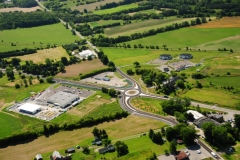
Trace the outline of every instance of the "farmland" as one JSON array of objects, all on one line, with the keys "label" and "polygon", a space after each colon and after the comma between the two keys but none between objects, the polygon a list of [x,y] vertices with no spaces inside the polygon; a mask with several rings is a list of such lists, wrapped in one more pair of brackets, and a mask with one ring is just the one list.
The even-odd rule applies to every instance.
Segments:
[{"label": "farmland", "polygon": [[66,52],[65,49],[64,49],[62,47],[58,47],[54,48],[40,50],[37,50],[37,53],[28,55],[20,56],[15,57],[21,59],[21,61],[31,60],[32,61],[35,63],[44,63],[46,58],[48,58],[54,60],[61,60],[61,57],[67,57],[69,60],[69,56]]},{"label": "farmland", "polygon": [[82,61],[79,63],[71,65],[65,67],[65,72],[61,72],[56,75],[56,77],[67,78],[67,77],[69,78],[74,77],[78,77],[80,73],[84,74],[90,72],[94,70],[103,69],[101,68],[106,68],[99,59],[94,59],[90,61]]},{"label": "farmland", "polygon": [[99,21],[89,22],[89,23],[92,27],[105,25],[114,23],[119,22],[123,22],[123,20],[101,20]]},{"label": "farmland", "polygon": [[10,12],[19,11],[26,12],[30,12],[38,10],[42,10],[41,9],[38,5],[37,7],[25,8],[14,7],[12,8],[2,8],[1,7],[0,12]]},{"label": "farmland", "polygon": [[[167,45],[168,48],[175,49],[190,47],[198,45],[205,43],[207,43],[225,38],[233,36],[235,36],[240,33],[239,28],[185,28],[177,30],[167,32],[144,38],[127,42],[128,43],[132,45],[137,44],[148,45],[157,45],[162,46],[163,44]],[[224,47],[230,49],[227,45],[227,44],[224,43],[221,47],[222,48]],[[211,46],[217,50],[219,46]],[[192,38],[193,35],[199,38]],[[199,49],[203,50],[206,48],[201,48]]]},{"label": "farmland", "polygon": [[[93,138],[92,133],[93,127],[87,127],[89,128],[76,129],[78,130],[60,132],[51,136],[47,138],[42,136],[35,140],[31,142],[14,146],[9,146],[8,148],[4,148],[0,150],[0,157],[4,159],[12,160],[16,158],[15,153],[19,155],[19,159],[32,159],[36,153],[47,153],[51,152],[55,150],[63,150],[81,143],[84,139]],[[155,129],[159,128],[165,125],[164,123],[155,120],[139,117],[133,116],[129,116],[129,117],[119,120],[112,122],[106,122],[98,125],[98,128],[106,130],[110,138],[117,139],[122,138],[143,132],[147,132],[150,128]],[[14,152],[15,154],[10,154]]]},{"label": "farmland", "polygon": [[[12,30],[8,30],[0,31],[0,47],[2,52],[5,51],[15,50],[19,49],[28,48],[44,48],[48,45],[46,44],[54,45],[52,44],[61,45],[71,43],[80,38],[76,36],[73,36],[70,30],[65,29],[65,27],[60,23],[56,24],[37,27],[29,28],[24,28]],[[11,46],[12,43],[16,45],[17,46]]]},{"label": "farmland", "polygon": [[103,14],[107,14],[108,12],[108,14],[121,11],[127,9],[134,8],[138,7],[137,3],[131,3],[133,4],[124,5],[109,9],[99,10],[92,12],[95,14],[99,14],[99,15]]},{"label": "farmland", "polygon": [[222,77],[213,77],[207,78],[207,82],[208,81],[214,84],[221,86],[226,86],[224,87],[233,86],[235,88],[240,88],[240,82],[239,84],[240,80],[240,77],[230,76],[224,76]]},{"label": "farmland", "polygon": [[151,29],[155,29],[160,27],[164,27],[168,25],[171,25],[175,23],[180,23],[184,21],[189,21],[194,19],[196,18],[184,18],[186,19],[173,17],[169,17],[167,18],[158,20],[154,19],[139,21],[133,21],[133,23],[120,26],[109,28],[105,29],[104,31],[107,36],[112,37],[116,37],[122,35],[129,35],[138,32],[143,32]]}]

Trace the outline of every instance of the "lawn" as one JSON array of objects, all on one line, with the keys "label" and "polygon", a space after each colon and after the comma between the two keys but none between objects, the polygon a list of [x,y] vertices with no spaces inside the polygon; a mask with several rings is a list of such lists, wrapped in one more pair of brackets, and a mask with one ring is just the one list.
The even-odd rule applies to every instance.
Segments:
[{"label": "lawn", "polygon": [[[65,44],[72,43],[76,40],[80,38],[79,37],[72,35],[71,31],[66,29],[65,28],[62,23],[57,23],[59,24],[47,25],[38,27],[28,28],[24,28],[12,30],[8,30],[0,31],[0,47],[2,52],[5,51],[15,50],[25,48],[37,48],[46,47],[47,44],[51,44],[49,45],[55,44],[59,46]],[[16,46],[11,46],[11,42],[12,43],[16,44]]]},{"label": "lawn", "polygon": [[17,131],[21,130],[21,127],[22,129],[19,119],[11,115],[1,112],[0,113],[0,123],[1,127],[0,134],[0,138],[5,137],[17,132]]},{"label": "lawn", "polygon": [[138,97],[136,98],[135,98],[131,100],[131,104],[135,107],[145,111],[154,113],[162,115],[164,115],[164,111],[163,113],[161,103],[163,100],[148,98]]},{"label": "lawn", "polygon": [[[142,63],[146,63],[150,61],[150,60],[157,59],[159,58],[160,54],[167,53],[165,54],[170,54],[174,57],[179,55],[180,54],[184,52],[182,51],[167,51],[160,49],[161,50],[142,49],[135,49],[115,48],[102,48],[102,49],[109,59],[115,63],[116,64],[114,65],[121,66],[132,64],[136,61],[137,61],[142,64]],[[195,63],[198,63],[207,58],[217,57],[223,55],[227,53],[219,52],[215,52],[211,51],[211,52],[188,51],[189,52],[193,55],[193,59],[189,60]]]},{"label": "lawn", "polygon": [[138,4],[137,3],[133,3],[131,4],[118,6],[118,7],[107,9],[94,11],[94,12],[92,13],[101,15],[104,14],[108,14],[121,11],[124,10],[126,10],[132,8],[137,8],[138,6]]},{"label": "lawn", "polygon": [[[89,127],[75,130],[71,131],[63,131],[55,134],[47,138],[44,135],[35,140],[28,143],[12,146],[7,147],[9,148],[4,148],[0,149],[1,159],[16,160],[16,155],[18,159],[33,159],[36,154],[40,153],[40,154],[53,152],[55,150],[63,150],[75,146],[79,144],[87,139],[93,139],[92,131],[94,126],[93,127]],[[119,120],[109,122],[105,122],[96,126],[100,129],[105,129],[111,139],[118,139],[149,131],[150,128],[157,129],[165,125],[165,124],[156,120],[140,117],[130,115],[126,118]],[[47,159],[49,158],[44,158]]]},{"label": "lawn", "polygon": [[99,26],[106,25],[114,23],[120,22],[120,23],[124,21],[122,20],[101,20],[99,21],[89,22],[89,24],[93,27]]},{"label": "lawn", "polygon": [[220,90],[212,89],[203,88],[205,89],[198,89],[194,88],[192,89],[186,93],[182,95],[182,97],[186,96],[187,97],[191,98],[191,99],[199,101],[213,104],[217,104],[221,106],[225,106],[232,107],[238,102],[239,102],[239,98],[238,96],[231,93]]},{"label": "lawn", "polygon": [[61,60],[61,57],[67,57],[69,60],[69,56],[66,51],[66,50],[61,47],[56,47],[58,48],[52,48],[48,49],[38,50],[37,53],[33,54],[26,55],[22,56],[17,56],[16,58],[22,59],[20,60],[22,61],[26,61],[26,60],[30,61],[30,60],[34,62],[35,63],[44,63],[46,58],[48,58],[52,60]]},{"label": "lawn", "polygon": [[[240,32],[239,28],[196,28],[188,27],[190,28],[185,28],[177,30],[167,32],[158,34],[157,35],[144,38],[127,42],[125,43],[130,44],[133,46],[135,44],[141,44],[145,46],[148,45],[148,46],[153,45],[157,45],[162,46],[163,44],[167,45],[168,48],[176,49],[180,48],[184,48],[198,45],[202,44],[207,43],[225,38],[233,36],[235,36],[240,33]],[[227,44],[225,44],[221,46],[221,48],[228,48]],[[215,50],[216,50],[220,47],[219,46],[217,46]],[[200,48],[201,50],[205,50],[205,48]],[[192,38],[194,37],[192,36],[196,37],[198,38]]]},{"label": "lawn", "polygon": [[105,116],[107,115],[114,114],[114,113],[123,111],[118,102],[119,101],[115,101],[111,103],[105,103],[99,106],[85,116],[89,117],[87,116],[92,117],[94,117],[95,118]]},{"label": "lawn", "polygon": [[216,85],[228,87],[229,86],[233,86],[235,88],[240,88],[240,77],[232,76],[222,76],[220,77],[210,77],[206,79],[208,81],[212,83],[212,84],[216,84]]},{"label": "lawn", "polygon": [[107,36],[114,37],[125,35],[129,35],[138,32],[136,33],[147,31],[151,29],[155,29],[160,27],[164,27],[168,25],[171,25],[175,23],[180,23],[184,21],[189,21],[194,19],[196,18],[183,18],[169,17],[167,18],[158,20],[154,19],[147,20],[141,21],[134,21],[130,24],[123,25],[105,29],[104,31]]}]

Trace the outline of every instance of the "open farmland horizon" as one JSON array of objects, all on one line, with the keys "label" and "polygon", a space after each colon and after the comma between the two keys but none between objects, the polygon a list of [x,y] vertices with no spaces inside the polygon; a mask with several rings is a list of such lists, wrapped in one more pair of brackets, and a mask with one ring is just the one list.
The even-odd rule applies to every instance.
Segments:
[{"label": "open farmland horizon", "polygon": [[[67,29],[60,23],[56,24],[42,26],[29,28],[21,28],[10,30],[6,30],[0,31],[0,44],[1,52],[14,50],[26,48],[45,48],[47,44],[54,45],[52,44],[61,45],[70,43],[74,43],[74,41],[80,39],[79,37],[72,35],[71,31]],[[17,46],[12,46],[12,42],[15,45]]]}]

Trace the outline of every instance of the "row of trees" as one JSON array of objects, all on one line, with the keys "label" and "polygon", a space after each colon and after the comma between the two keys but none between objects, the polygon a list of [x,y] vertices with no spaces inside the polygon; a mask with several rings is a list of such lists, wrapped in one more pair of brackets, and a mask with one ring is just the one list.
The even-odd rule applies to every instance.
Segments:
[{"label": "row of trees", "polygon": [[152,141],[154,143],[159,144],[163,144],[164,143],[163,140],[162,136],[160,132],[154,133],[154,132],[151,128],[149,131],[149,137]]},{"label": "row of trees", "polygon": [[102,93],[104,93],[108,94],[112,97],[116,97],[117,93],[117,91],[111,88],[112,89],[110,89],[103,87],[102,88]]},{"label": "row of trees", "polygon": [[[25,8],[29,8],[33,7],[38,6],[38,3],[34,0],[13,0],[11,2],[13,3],[9,4],[6,4],[3,6],[8,7],[18,7]],[[2,2],[3,4],[5,0],[0,0],[0,5]]]},{"label": "row of trees", "polygon": [[[189,22],[185,21],[186,22],[178,23],[180,24],[177,23],[163,27],[155,29],[150,29],[152,30],[145,31],[142,33],[134,33],[129,36],[119,36],[115,38],[103,37],[105,36],[100,35],[97,37],[95,37],[91,38],[91,42],[97,46],[109,47],[114,46],[115,46],[115,44],[129,41],[146,37],[155,35],[159,33],[161,33],[178,29],[191,26],[190,25]],[[197,24],[201,24],[201,22],[200,18],[196,18],[196,19],[193,24],[191,23],[193,25]],[[205,18],[202,18],[202,22],[203,20]]]},{"label": "row of trees", "polygon": [[114,8],[118,6],[123,5],[129,4],[142,1],[143,0],[124,0],[122,1],[116,2],[112,2],[104,4],[105,5],[100,5],[100,9],[102,10],[105,9]]},{"label": "row of trees", "polygon": [[59,20],[54,13],[39,11],[35,12],[9,12],[1,13],[1,18],[5,20],[4,21],[0,21],[0,28],[1,30],[6,29],[25,28],[26,28],[45,25],[57,23],[59,22]]},{"label": "row of trees", "polygon": [[3,52],[0,52],[0,58],[5,58],[13,56],[20,56],[30,54],[36,53],[37,52],[36,49],[32,49],[24,48],[20,50],[15,50]]}]

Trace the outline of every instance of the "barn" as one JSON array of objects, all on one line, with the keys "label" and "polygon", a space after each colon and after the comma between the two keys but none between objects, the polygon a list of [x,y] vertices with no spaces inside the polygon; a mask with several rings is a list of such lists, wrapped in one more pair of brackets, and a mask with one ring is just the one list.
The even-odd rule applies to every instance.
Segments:
[{"label": "barn", "polygon": [[41,106],[40,106],[36,104],[28,103],[26,103],[24,104],[19,107],[18,108],[20,112],[34,115],[35,114],[39,111],[41,111]]}]

